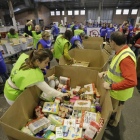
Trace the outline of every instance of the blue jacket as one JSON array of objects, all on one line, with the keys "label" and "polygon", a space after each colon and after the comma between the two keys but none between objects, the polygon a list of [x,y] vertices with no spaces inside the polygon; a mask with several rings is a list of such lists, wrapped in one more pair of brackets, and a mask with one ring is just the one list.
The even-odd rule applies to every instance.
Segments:
[{"label": "blue jacket", "polygon": [[58,36],[59,34],[59,29],[57,25],[53,25],[52,28],[52,32],[51,32],[54,36]]},{"label": "blue jacket", "polygon": [[116,30],[114,29],[116,28],[107,28],[107,38],[110,38],[110,33]]},{"label": "blue jacket", "polygon": [[79,27],[74,25],[75,26],[73,26],[75,30],[78,29],[79,29]]},{"label": "blue jacket", "polygon": [[71,25],[69,24],[68,23],[67,28],[70,28]]},{"label": "blue jacket", "polygon": [[49,40],[47,41],[43,39],[40,39],[38,43],[37,44],[36,48],[38,49],[38,44],[41,43],[45,49],[46,48],[51,49],[51,41]]},{"label": "blue jacket", "polygon": [[71,50],[72,49],[76,47],[77,46],[73,43],[77,40],[79,40],[81,43],[82,45],[82,40],[79,35],[75,35],[77,36],[73,36],[71,40],[70,40],[72,48],[71,46]]},{"label": "blue jacket", "polygon": [[133,27],[130,23],[129,28],[131,38],[133,35]]},{"label": "blue jacket", "polygon": [[86,24],[84,31],[86,35],[87,33],[87,25]]},{"label": "blue jacket", "polygon": [[101,27],[100,32],[100,36],[103,37],[106,35],[107,31],[107,29],[103,27]]},{"label": "blue jacket", "polygon": [[6,71],[6,67],[2,54],[0,50],[0,73],[5,73]]}]

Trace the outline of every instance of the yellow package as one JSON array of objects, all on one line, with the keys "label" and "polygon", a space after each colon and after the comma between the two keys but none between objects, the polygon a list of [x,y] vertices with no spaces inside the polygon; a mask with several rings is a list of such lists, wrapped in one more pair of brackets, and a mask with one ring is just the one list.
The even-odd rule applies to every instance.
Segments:
[{"label": "yellow package", "polygon": [[97,122],[99,123],[100,122],[101,114],[100,112],[97,112],[96,121]]}]

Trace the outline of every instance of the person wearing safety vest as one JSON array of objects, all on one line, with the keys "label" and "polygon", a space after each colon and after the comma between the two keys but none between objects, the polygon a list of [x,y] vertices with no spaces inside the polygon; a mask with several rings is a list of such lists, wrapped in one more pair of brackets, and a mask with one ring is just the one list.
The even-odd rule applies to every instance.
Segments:
[{"label": "person wearing safety vest", "polygon": [[113,126],[115,127],[117,126],[120,119],[121,113],[121,111],[124,105],[125,101],[132,97],[134,89],[134,88],[137,84],[136,64],[136,59],[135,55],[131,49],[125,44],[126,40],[126,38],[124,34],[118,31],[111,33],[110,38],[110,45],[112,49],[116,52],[115,56],[113,58],[109,68],[108,71],[99,73],[99,77],[101,78],[104,77],[106,78],[106,82],[102,83],[104,88],[109,90],[110,92],[111,99],[113,108],[113,111],[109,121],[109,126]]},{"label": "person wearing safety vest", "polygon": [[83,32],[81,33],[80,34],[80,35],[73,36],[71,40],[70,40],[72,48],[71,46],[71,49],[77,48],[82,49],[84,49],[84,47],[82,43],[82,40],[86,39],[85,38],[85,33]]},{"label": "person wearing safety vest", "polygon": [[51,34],[53,34],[54,42],[59,34],[59,30],[58,26],[54,24],[53,26],[53,23],[50,24],[52,28],[51,29]]},{"label": "person wearing safety vest", "polygon": [[109,26],[106,31],[106,41],[109,42],[110,34],[115,31],[115,29],[112,24],[111,22],[109,25]]},{"label": "person wearing safety vest", "polygon": [[73,21],[70,27],[72,31],[73,25],[74,27],[74,22]]},{"label": "person wearing safety vest", "polygon": [[[32,50],[29,56],[23,53],[23,55],[22,53],[14,66],[12,70],[9,78],[6,82],[4,90],[4,95],[6,99],[7,102],[11,105],[13,104],[16,99],[26,88],[30,87],[35,86],[35,85],[49,96],[54,97],[58,97],[69,96],[69,94],[64,94],[52,88],[44,81],[44,77],[42,72],[41,69],[43,69],[47,66],[49,61],[53,58],[52,53],[49,49],[42,49],[38,50]],[[51,80],[55,78],[55,77],[53,74],[48,80],[50,79]]]},{"label": "person wearing safety vest", "polygon": [[62,25],[63,24],[59,23],[58,27],[62,27]]},{"label": "person wearing safety vest", "polygon": [[74,23],[73,29],[72,27],[72,32],[74,36],[74,30],[76,30],[80,28],[77,26],[78,24],[76,20]]},{"label": "person wearing safety vest", "polygon": [[54,50],[53,55],[55,59],[56,57],[56,60],[59,64],[59,60],[62,55],[64,55],[64,56],[68,61],[73,62],[74,59],[69,56],[68,50],[70,50],[71,46],[70,40],[72,37],[72,32],[70,30],[66,30],[64,34],[62,35],[60,35],[58,36],[54,45]]},{"label": "person wearing safety vest", "polygon": [[30,24],[28,27],[28,31],[31,31],[32,30],[32,26]]},{"label": "person wearing safety vest", "polygon": [[100,33],[100,37],[102,37],[104,42],[105,42],[105,38],[107,31],[106,24],[104,23],[102,28],[101,26]]},{"label": "person wearing safety vest", "polygon": [[137,27],[133,29],[133,38],[135,36],[137,31],[140,31],[140,30],[139,26],[140,28],[140,23],[137,23],[136,26]]},{"label": "person wearing safety vest", "polygon": [[[42,37],[37,44],[36,48],[38,49],[36,50],[48,48],[49,49],[53,52],[55,50],[51,48],[51,40],[49,39],[51,34],[49,32],[45,31],[43,31],[41,35],[42,35]],[[45,68],[49,69],[50,67],[50,62],[49,62],[47,67]],[[43,71],[44,73],[45,76],[45,71]]]},{"label": "person wearing safety vest", "polygon": [[139,47],[140,49],[140,32],[132,38],[130,46],[133,52],[135,53],[136,57],[137,59],[140,51]]},{"label": "person wearing safety vest", "polygon": [[39,25],[36,25],[35,27],[35,31],[30,31],[28,30],[28,26],[32,25],[33,24],[32,21],[30,21],[26,23],[25,28],[25,33],[26,33],[31,36],[33,37],[34,48],[36,49],[36,46],[41,37],[41,29]]},{"label": "person wearing safety vest", "polygon": [[127,44],[129,44],[130,37],[129,24],[127,23],[125,23],[123,28],[120,28],[119,31],[125,34],[127,40]]},{"label": "person wearing safety vest", "polygon": [[[3,58],[1,51],[0,52],[0,75],[2,79],[4,84],[5,84],[6,81],[9,77],[6,71],[8,71],[6,69],[6,65]],[[0,93],[1,95],[1,91]],[[2,91],[2,93],[3,93],[3,92]]]},{"label": "person wearing safety vest", "polygon": [[11,28],[9,31],[9,33],[7,33],[6,38],[9,42],[10,40],[10,39],[14,38],[19,39],[19,37],[18,33],[16,33],[15,29]]},{"label": "person wearing safety vest", "polygon": [[79,33],[83,33],[85,28],[85,26],[84,25],[80,25],[79,29],[75,30],[74,31],[74,36],[79,35],[81,34]]}]

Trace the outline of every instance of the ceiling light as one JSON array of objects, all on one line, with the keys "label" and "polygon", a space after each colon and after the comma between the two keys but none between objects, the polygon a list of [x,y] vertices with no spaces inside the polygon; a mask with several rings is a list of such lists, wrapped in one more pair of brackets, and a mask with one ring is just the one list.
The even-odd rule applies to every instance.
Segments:
[{"label": "ceiling light", "polygon": [[118,8],[117,6],[116,8]]},{"label": "ceiling light", "polygon": [[56,8],[56,10],[57,10],[57,9]]},{"label": "ceiling light", "polygon": [[84,7],[84,9],[85,9],[85,8]]}]

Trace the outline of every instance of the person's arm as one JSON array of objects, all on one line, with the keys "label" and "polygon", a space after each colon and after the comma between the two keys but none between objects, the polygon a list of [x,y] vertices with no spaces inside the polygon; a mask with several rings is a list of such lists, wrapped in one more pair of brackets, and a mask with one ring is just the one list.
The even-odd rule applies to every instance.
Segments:
[{"label": "person's arm", "polygon": [[63,93],[56,90],[50,87],[45,81],[40,81],[42,82],[37,82],[35,85],[39,88],[44,92],[52,96],[57,97],[63,97]]},{"label": "person's arm", "polygon": [[71,60],[71,57],[69,56],[68,49],[68,45],[70,44],[66,43],[64,47],[64,56],[67,60]]},{"label": "person's arm", "polygon": [[73,26],[72,31],[74,37],[74,32],[75,28]]},{"label": "person's arm", "polygon": [[40,49],[44,49],[43,45],[40,43],[38,45],[38,51]]},{"label": "person's arm", "polygon": [[80,41],[78,40],[77,40],[74,42],[75,46],[76,44],[79,49],[84,49]]},{"label": "person's arm", "polygon": [[8,33],[5,38],[5,40],[6,38],[8,42],[10,42]]},{"label": "person's arm", "polygon": [[56,28],[52,27],[51,32],[51,34],[53,34],[55,29]]},{"label": "person's arm", "polygon": [[25,33],[26,33],[31,36],[32,36],[32,31],[28,31],[28,26],[25,25]]},{"label": "person's arm", "polygon": [[140,31],[138,34],[134,36],[131,40],[131,43],[129,43],[134,45],[136,41],[140,38]]},{"label": "person's arm", "polygon": [[122,76],[124,79],[124,80],[118,83],[116,83],[112,84],[112,85],[111,89],[114,90],[122,90],[127,89],[133,87],[135,87],[137,84],[137,77],[135,64],[133,60],[132,60],[130,56],[128,56],[128,57],[122,60],[120,64],[120,68],[121,70]]}]

